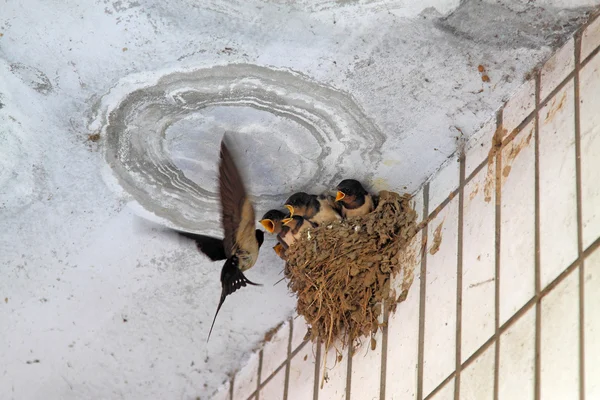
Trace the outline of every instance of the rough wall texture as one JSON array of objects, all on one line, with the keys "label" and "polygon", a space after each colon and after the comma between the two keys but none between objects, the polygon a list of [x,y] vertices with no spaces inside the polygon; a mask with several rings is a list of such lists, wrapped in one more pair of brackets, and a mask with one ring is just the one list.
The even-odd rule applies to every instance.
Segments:
[{"label": "rough wall texture", "polygon": [[[580,23],[590,2],[362,1],[328,2],[198,1],[28,1],[3,3],[0,18],[0,264],[2,268],[0,320],[0,334],[7,342],[0,354],[6,360],[0,388],[18,398],[128,397],[203,396],[211,393],[242,363],[267,330],[289,315],[294,305],[283,284],[272,286],[280,277],[280,266],[271,252],[264,252],[250,276],[266,285],[257,290],[240,291],[226,303],[209,344],[203,343],[218,297],[218,265],[209,264],[188,245],[138,216],[207,233],[219,233],[214,192],[214,144],[224,131],[234,131],[259,213],[279,203],[287,194],[301,188],[324,189],[341,176],[355,176],[377,190],[415,191],[465,141],[523,81],[526,74]],[[31,385],[31,368],[40,381]]]}]

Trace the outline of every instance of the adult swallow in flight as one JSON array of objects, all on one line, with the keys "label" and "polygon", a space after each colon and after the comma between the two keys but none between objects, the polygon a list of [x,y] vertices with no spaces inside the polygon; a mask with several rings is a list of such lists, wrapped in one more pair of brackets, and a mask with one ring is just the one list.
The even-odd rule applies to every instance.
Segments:
[{"label": "adult swallow in flight", "polygon": [[207,341],[210,337],[216,318],[226,297],[247,284],[254,285],[259,285],[248,280],[243,273],[254,265],[258,257],[259,250],[264,240],[264,231],[255,228],[255,214],[253,206],[248,197],[239,171],[224,141],[221,141],[219,176],[219,188],[221,207],[222,224],[224,232],[224,239],[182,232],[178,232],[184,236],[195,240],[199,250],[208,256],[213,261],[226,260],[221,271],[221,281],[222,289],[220,299],[209,333]]},{"label": "adult swallow in flight", "polygon": [[341,202],[342,206],[342,216],[345,218],[349,218],[359,216],[363,216],[373,211],[375,207],[373,198],[364,188],[359,181],[352,179],[345,179],[337,187],[336,202]]},{"label": "adult swallow in flight", "polygon": [[266,212],[260,221],[259,221],[268,232],[276,235],[280,233],[283,226],[282,221],[283,219],[288,217],[288,215],[281,211],[273,209]]},{"label": "adult swallow in flight", "polygon": [[302,232],[309,228],[313,228],[317,226],[316,223],[309,220],[304,217],[297,215],[292,216],[283,220],[284,226],[289,228],[285,234],[281,239],[290,247],[295,241],[299,239]]},{"label": "adult swallow in flight", "polygon": [[336,210],[336,205],[334,200],[332,197],[325,195],[313,195],[302,192],[298,192],[289,197],[284,206],[289,210],[291,216],[300,216],[318,225],[324,224],[342,219]]}]

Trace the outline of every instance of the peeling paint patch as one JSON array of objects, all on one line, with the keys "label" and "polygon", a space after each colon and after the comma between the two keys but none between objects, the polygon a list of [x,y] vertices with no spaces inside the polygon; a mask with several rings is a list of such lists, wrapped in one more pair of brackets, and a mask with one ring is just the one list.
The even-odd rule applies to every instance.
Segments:
[{"label": "peeling paint patch", "polygon": [[25,84],[41,94],[46,95],[53,91],[53,86],[45,73],[36,68],[19,63],[14,63],[10,65],[10,71],[21,80]]}]

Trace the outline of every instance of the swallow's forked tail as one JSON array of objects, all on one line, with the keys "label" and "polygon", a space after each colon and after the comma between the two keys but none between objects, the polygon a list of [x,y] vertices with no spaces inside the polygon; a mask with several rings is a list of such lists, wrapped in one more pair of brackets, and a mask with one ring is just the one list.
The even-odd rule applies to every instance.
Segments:
[{"label": "swallow's forked tail", "polygon": [[244,287],[248,284],[256,286],[263,286],[260,284],[254,283],[247,279],[241,270],[237,267],[237,257],[234,256],[228,259],[224,265],[221,274],[221,278],[222,290],[220,300],[208,335],[207,342],[209,341],[216,318],[225,299],[229,295],[233,293],[242,287]]}]

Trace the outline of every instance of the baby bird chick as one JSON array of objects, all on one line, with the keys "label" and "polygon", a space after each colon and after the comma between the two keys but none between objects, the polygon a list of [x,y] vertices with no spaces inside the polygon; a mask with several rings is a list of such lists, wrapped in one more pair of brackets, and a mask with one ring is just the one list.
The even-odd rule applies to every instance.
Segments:
[{"label": "baby bird chick", "polygon": [[265,213],[260,221],[261,225],[265,228],[268,233],[277,235],[281,232],[283,225],[282,220],[290,215],[278,210],[272,209]]},{"label": "baby bird chick", "polygon": [[341,202],[342,207],[341,208],[343,218],[350,218],[359,216],[363,216],[373,211],[375,207],[373,197],[367,192],[359,181],[352,179],[345,179],[337,187],[336,202]]}]

